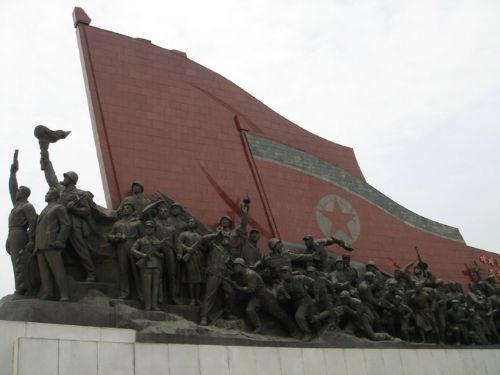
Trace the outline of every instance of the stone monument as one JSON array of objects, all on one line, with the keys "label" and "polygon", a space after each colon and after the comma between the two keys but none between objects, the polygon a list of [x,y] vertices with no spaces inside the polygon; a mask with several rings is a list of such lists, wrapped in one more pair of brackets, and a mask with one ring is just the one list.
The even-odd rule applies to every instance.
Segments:
[{"label": "stone monument", "polygon": [[[486,275],[476,263],[466,286],[461,276],[440,275],[442,264],[418,248],[404,267],[376,263],[380,254],[367,260],[366,240],[361,240],[360,221],[364,209],[337,194],[323,195],[318,204],[316,226],[311,225],[305,203],[273,195],[275,187],[263,182],[268,171],[258,164],[271,159],[303,171],[308,168],[325,179],[331,178],[382,207],[389,203],[372,191],[352,165],[345,170],[272,139],[270,129],[263,130],[248,115],[227,103],[223,92],[212,93],[190,81],[198,94],[222,105],[237,128],[241,150],[221,156],[219,172],[208,155],[199,154],[192,169],[178,169],[174,160],[155,160],[150,164],[161,163],[168,174],[158,174],[164,180],[153,186],[149,175],[130,175],[131,194],[126,197],[119,183],[106,179],[109,208],[100,207],[93,200],[93,193],[76,188],[82,186],[75,171],[67,171],[59,183],[49,156],[49,145],[70,136],[70,132],[37,126],[34,132],[40,146],[40,165],[47,182],[46,207],[37,215],[29,201],[30,189],[17,185],[17,149],[10,170],[9,190],[14,207],[10,213],[8,247],[17,284],[14,293],[0,300],[0,326],[6,333],[0,344],[0,356],[10,364],[0,367],[0,374],[109,373],[167,373],[174,374],[224,373],[303,374],[330,373],[401,373],[416,365],[431,369],[455,368],[456,373],[497,373],[500,368],[498,349],[500,342],[500,290],[494,274]],[[123,39],[123,44],[107,44],[107,50],[131,44],[144,53],[154,47],[146,40],[133,40],[90,27],[90,19],[81,8],[75,8],[74,18],[81,47],[84,67],[92,59],[91,48],[105,48],[98,43]],[[403,216],[417,227],[404,233],[411,237],[420,230],[454,243],[464,256],[469,251],[457,230],[393,207],[392,216]],[[92,103],[97,146],[102,146],[105,112],[94,110],[104,103]],[[109,78],[90,68],[86,75],[90,102],[96,101],[97,82]],[[229,195],[215,175],[231,171],[234,160],[246,166],[235,165],[235,180],[222,180],[226,186],[242,188],[237,196]],[[108,175],[117,150],[99,147],[103,173]],[[160,50],[159,54],[178,65],[190,65],[185,55],[175,51]],[[219,139],[211,132],[190,137],[214,136],[221,150],[228,151],[233,140]],[[281,204],[293,208],[284,219]],[[168,83],[171,72],[166,68],[161,77]],[[205,216],[216,207],[221,208],[217,216]],[[140,171],[142,157],[130,171]],[[259,243],[261,235],[267,243],[266,250]],[[171,131],[166,122],[159,132]],[[172,191],[163,189],[176,183]]]}]

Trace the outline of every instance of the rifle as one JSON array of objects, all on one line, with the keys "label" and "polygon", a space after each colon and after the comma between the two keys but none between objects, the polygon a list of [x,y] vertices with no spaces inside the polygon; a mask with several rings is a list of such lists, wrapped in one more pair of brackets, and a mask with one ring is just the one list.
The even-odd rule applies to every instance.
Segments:
[{"label": "rifle", "polygon": [[401,269],[400,265],[398,263],[397,264],[395,260],[390,257],[387,257],[388,260],[389,258],[389,260],[393,265],[395,268],[396,269]]},{"label": "rifle", "polygon": [[417,256],[418,262],[417,267],[418,267],[425,273],[428,268],[428,264],[427,263],[423,261],[421,257],[418,249],[416,245],[415,248]]},{"label": "rifle", "polygon": [[354,249],[353,247],[347,244],[344,240],[338,239],[333,236],[331,236],[331,238],[334,242],[336,244],[343,248],[345,250],[349,251],[353,251]]},{"label": "rifle", "polygon": [[187,253],[182,256],[182,260],[185,262],[188,262],[193,252],[194,252],[198,249],[201,244],[203,240],[204,239],[200,239],[200,240],[196,242],[192,247],[191,245],[191,250],[187,252]]}]

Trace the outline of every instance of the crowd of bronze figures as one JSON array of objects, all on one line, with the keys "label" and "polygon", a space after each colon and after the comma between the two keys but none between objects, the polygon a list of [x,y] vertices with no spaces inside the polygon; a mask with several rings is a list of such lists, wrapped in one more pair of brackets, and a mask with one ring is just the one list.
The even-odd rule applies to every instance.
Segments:
[{"label": "crowd of bronze figures", "polygon": [[[340,331],[373,341],[398,340],[442,344],[483,345],[500,343],[500,290],[493,275],[486,277],[476,268],[467,294],[457,282],[446,283],[433,275],[428,264],[419,257],[416,261],[395,269],[392,275],[380,270],[372,261],[362,266],[351,264],[349,252],[353,250],[347,243],[333,237],[317,239],[310,235],[303,236],[304,245],[301,250],[289,250],[279,238],[268,240],[266,252],[261,247],[259,230],[249,228],[250,197],[243,197],[237,223],[229,216],[221,217],[216,228],[209,228],[190,215],[181,205],[161,195],[149,200],[144,195],[144,186],[139,180],[131,183],[131,195],[124,198],[117,210],[107,210],[94,203],[92,193],[77,189],[78,175],[72,171],[64,173],[62,182],[58,181],[49,156],[49,144],[65,138],[68,133],[37,126],[35,133],[39,141],[41,154],[40,165],[49,187],[45,196],[46,206],[38,215],[29,201],[30,189],[17,184],[18,161],[16,151],[10,173],[9,188],[13,205],[9,218],[9,232],[6,246],[12,260],[15,279],[16,294],[70,302],[72,292],[68,286],[68,270],[67,253],[73,252],[78,267],[85,272],[73,277],[89,283],[96,282],[96,260],[114,263],[119,292],[118,299],[140,301],[144,310],[160,310],[167,304],[199,306],[199,324],[207,325],[226,320],[245,320],[245,329],[262,334],[279,334],[309,340],[327,331]],[[327,251],[327,246],[337,246],[338,252]]]}]

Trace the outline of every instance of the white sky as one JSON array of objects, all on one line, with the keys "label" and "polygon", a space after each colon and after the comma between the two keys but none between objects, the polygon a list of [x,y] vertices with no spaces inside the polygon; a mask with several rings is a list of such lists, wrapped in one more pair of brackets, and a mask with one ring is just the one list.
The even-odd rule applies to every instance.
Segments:
[{"label": "white sky", "polygon": [[[15,148],[20,148],[19,182],[32,188],[31,200],[39,212],[44,207],[43,197],[47,188],[38,161],[38,145],[32,133],[34,125],[41,124],[74,132],[68,138],[50,147],[56,171],[76,170],[80,176],[80,187],[94,192],[97,202],[104,205],[104,201],[74,28],[71,15],[74,5],[83,7],[92,19],[92,25],[134,37],[146,38],[163,48],[184,50],[191,59],[225,76],[288,119],[325,138],[354,148],[359,163],[368,182],[405,207],[431,219],[460,228],[467,244],[500,253],[499,225],[500,193],[500,25],[500,1],[467,1],[342,1],[244,0],[210,1],[81,1],[76,3],[66,0],[42,1],[0,1],[0,121],[2,132],[0,145],[0,243],[7,237],[7,218],[11,208],[7,185],[12,154]],[[0,251],[0,296],[14,291],[10,260],[5,251]]]}]

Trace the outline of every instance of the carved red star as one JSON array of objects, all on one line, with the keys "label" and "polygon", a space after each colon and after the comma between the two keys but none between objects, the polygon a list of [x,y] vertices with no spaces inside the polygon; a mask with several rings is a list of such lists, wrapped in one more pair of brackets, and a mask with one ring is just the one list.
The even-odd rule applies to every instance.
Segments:
[{"label": "carved red star", "polygon": [[347,213],[343,212],[341,207],[335,200],[331,211],[321,209],[320,212],[323,215],[331,222],[331,230],[332,236],[339,230],[345,233],[348,237],[352,236],[351,232],[347,225],[351,221],[355,214],[349,212]]}]

